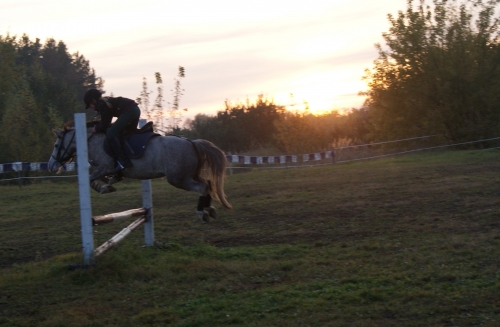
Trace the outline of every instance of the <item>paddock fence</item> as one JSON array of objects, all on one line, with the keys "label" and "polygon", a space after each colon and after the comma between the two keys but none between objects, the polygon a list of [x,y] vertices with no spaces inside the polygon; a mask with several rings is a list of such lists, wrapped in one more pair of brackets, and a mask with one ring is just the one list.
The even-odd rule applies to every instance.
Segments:
[{"label": "paddock fence", "polygon": [[[282,169],[301,168],[337,164],[376,159],[425,151],[432,151],[465,147],[481,143],[484,150],[500,148],[500,137],[489,138],[458,143],[444,144],[437,142],[431,142],[432,146],[424,146],[430,142],[421,142],[441,135],[423,136],[382,142],[334,147],[330,150],[301,154],[285,154],[266,156],[231,154],[226,154],[228,174],[244,173],[259,169]],[[0,182],[18,183],[20,187],[23,180],[52,179],[74,178],[79,176],[73,173],[77,171],[77,163],[73,162],[63,165],[62,170],[59,174],[46,175],[49,171],[47,162],[13,162],[0,164]],[[397,142],[399,147],[393,147]],[[406,146],[401,146],[401,143],[406,143]]]}]

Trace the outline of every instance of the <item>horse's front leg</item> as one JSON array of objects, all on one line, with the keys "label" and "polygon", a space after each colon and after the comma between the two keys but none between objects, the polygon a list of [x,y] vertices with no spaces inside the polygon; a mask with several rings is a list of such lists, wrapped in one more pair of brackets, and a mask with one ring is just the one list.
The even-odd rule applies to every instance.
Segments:
[{"label": "horse's front leg", "polygon": [[[92,189],[101,194],[110,193],[116,191],[116,189],[112,186],[110,185],[117,181],[112,182],[112,179],[107,179],[106,176],[106,172],[107,170],[100,168],[102,167],[97,166],[96,168],[90,176],[89,178],[90,180],[90,185]],[[107,184],[102,185],[101,181],[105,182]]]},{"label": "horse's front leg", "polygon": [[123,180],[123,173],[121,172],[117,172],[119,173],[115,173],[111,178],[107,179],[106,183],[109,185],[111,185],[119,182]]},{"label": "horse's front leg", "polygon": [[94,169],[95,168],[89,177],[91,183],[105,177],[106,175],[106,170],[100,165],[94,165]]},{"label": "horse's front leg", "polygon": [[103,178],[99,179],[105,183],[105,185],[99,185],[98,192],[102,194],[107,193],[115,192],[116,188],[111,185],[119,182],[123,180],[123,175],[119,174],[115,174],[111,178],[105,177],[101,177]]}]

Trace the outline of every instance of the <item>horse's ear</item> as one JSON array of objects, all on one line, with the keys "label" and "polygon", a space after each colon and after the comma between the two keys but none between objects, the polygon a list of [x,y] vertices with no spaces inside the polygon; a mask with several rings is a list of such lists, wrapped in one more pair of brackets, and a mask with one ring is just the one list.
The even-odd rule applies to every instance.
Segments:
[{"label": "horse's ear", "polygon": [[55,135],[59,137],[63,136],[62,135],[62,132],[58,130],[54,129],[52,130]]}]

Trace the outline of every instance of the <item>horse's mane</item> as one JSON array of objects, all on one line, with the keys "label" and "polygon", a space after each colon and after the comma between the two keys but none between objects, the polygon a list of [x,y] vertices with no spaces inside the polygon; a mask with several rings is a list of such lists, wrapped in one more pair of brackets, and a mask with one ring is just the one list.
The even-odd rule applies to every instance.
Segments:
[{"label": "horse's mane", "polygon": [[66,132],[75,128],[72,126],[74,121],[72,120],[71,120],[67,122],[63,125],[63,132],[64,130]]},{"label": "horse's mane", "polygon": [[[66,132],[74,129],[74,120],[71,120],[67,122],[63,125],[63,131],[65,131]],[[100,120],[93,120],[95,121],[90,121],[86,123],[86,127],[89,128],[93,127],[97,124],[100,123]]]}]

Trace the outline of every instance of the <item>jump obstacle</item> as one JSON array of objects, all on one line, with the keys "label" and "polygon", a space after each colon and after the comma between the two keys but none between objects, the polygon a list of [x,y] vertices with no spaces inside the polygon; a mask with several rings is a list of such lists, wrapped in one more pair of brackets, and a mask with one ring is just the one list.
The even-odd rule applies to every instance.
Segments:
[{"label": "jump obstacle", "polygon": [[[77,155],[78,179],[80,208],[81,232],[82,236],[83,260],[84,265],[90,265],[94,263],[95,258],[114,246],[121,241],[133,231],[142,225],[144,226],[145,246],[151,246],[154,244],[154,228],[151,180],[142,180],[142,202],[143,208],[134,209],[122,212],[109,214],[100,216],[92,216],[92,211],[90,193],[89,168],[87,139],[86,116],[84,113],[78,113],[74,115]],[[109,223],[139,216],[140,216],[140,217],[113,237],[94,250],[93,225],[97,225]],[[139,124],[144,125],[147,120],[141,120]]]}]

